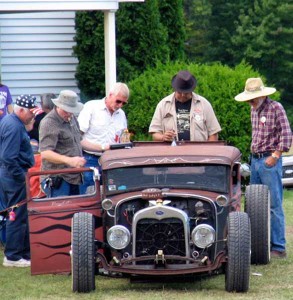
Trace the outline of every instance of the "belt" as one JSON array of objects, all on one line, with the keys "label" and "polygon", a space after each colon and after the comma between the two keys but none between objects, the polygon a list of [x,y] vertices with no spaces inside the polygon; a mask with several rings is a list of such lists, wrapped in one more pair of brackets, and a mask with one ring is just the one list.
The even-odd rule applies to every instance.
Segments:
[{"label": "belt", "polygon": [[94,157],[98,157],[98,158],[102,155],[100,153],[98,154],[99,153],[96,154],[90,153],[83,151],[83,155],[86,155]]},{"label": "belt", "polygon": [[259,159],[273,155],[272,154],[272,152],[270,151],[265,151],[267,152],[252,153],[252,157],[258,159]]}]

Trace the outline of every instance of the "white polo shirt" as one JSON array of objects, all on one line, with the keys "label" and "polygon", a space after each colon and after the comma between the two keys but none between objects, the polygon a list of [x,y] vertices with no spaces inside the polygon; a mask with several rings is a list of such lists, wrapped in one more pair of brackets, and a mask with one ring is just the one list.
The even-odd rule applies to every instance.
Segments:
[{"label": "white polo shirt", "polygon": [[[84,133],[83,137],[90,142],[101,145],[112,144],[117,143],[117,139],[121,134],[124,129],[127,128],[127,120],[124,111],[121,109],[119,109],[112,114],[110,113],[105,104],[105,97],[101,100],[92,100],[85,103],[83,108],[78,117],[79,127],[80,125],[80,130]],[[93,153],[94,152],[85,151],[89,153]]]}]

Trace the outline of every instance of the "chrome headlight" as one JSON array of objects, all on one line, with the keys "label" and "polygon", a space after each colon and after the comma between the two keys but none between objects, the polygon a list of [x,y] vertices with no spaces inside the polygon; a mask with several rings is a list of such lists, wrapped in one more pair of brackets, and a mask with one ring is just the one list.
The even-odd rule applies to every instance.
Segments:
[{"label": "chrome headlight", "polygon": [[227,206],[228,204],[228,198],[224,195],[219,195],[216,199],[216,203],[220,206],[222,207],[223,206]]},{"label": "chrome headlight", "polygon": [[108,230],[107,235],[107,239],[109,244],[112,248],[120,250],[120,249],[124,249],[129,244],[130,240],[130,234],[129,230],[125,227],[121,225],[115,225]]},{"label": "chrome headlight", "polygon": [[215,240],[215,232],[214,228],[207,224],[202,224],[195,227],[192,232],[191,235],[192,240],[195,245],[200,248],[205,248],[211,245]]},{"label": "chrome headlight", "polygon": [[112,200],[107,198],[103,200],[102,203],[102,208],[107,211],[112,209],[113,205]]}]

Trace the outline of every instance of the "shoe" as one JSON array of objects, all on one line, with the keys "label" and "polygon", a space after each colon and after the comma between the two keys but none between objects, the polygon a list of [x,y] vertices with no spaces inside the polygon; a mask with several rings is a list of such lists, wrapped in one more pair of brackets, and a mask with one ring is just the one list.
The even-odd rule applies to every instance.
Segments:
[{"label": "shoe", "polygon": [[31,264],[30,260],[26,260],[22,258],[22,259],[15,261],[10,260],[5,257],[4,256],[3,266],[6,267],[30,267],[31,265]]},{"label": "shoe", "polygon": [[286,258],[287,256],[287,255],[286,251],[282,251],[272,250],[270,253],[272,258]]}]

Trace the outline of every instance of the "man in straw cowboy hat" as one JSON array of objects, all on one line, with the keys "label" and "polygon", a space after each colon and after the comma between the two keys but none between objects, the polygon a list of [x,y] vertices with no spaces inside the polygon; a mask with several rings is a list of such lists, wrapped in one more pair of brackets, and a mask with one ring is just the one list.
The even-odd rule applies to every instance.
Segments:
[{"label": "man in straw cowboy hat", "polygon": [[172,79],[171,83],[175,92],[161,100],[157,106],[149,128],[149,133],[152,134],[153,140],[158,141],[186,140],[195,141],[213,141],[218,140],[218,133],[221,129],[212,107],[208,100],[201,96],[193,92],[197,84],[195,77],[188,71],[184,70],[177,73]]},{"label": "man in straw cowboy hat", "polygon": [[247,79],[244,91],[235,97],[235,100],[240,102],[247,101],[251,107],[252,138],[251,147],[251,171],[250,184],[263,184],[268,186],[271,197],[271,253],[272,257],[286,258],[285,224],[285,219],[282,204],[283,200],[282,173],[282,152],[287,152],[291,146],[292,140],[292,134],[285,110],[279,102],[273,101],[267,96],[275,93],[276,89],[271,87],[265,87],[260,77]]},{"label": "man in straw cowboy hat", "polygon": [[[70,90],[63,90],[60,93],[58,98],[52,100],[55,105],[52,111],[49,112],[40,123],[39,142],[40,150],[42,158],[42,170],[60,169],[74,167],[82,167],[85,165],[86,161],[82,155],[81,139],[81,135],[75,114],[79,113],[83,107],[83,104],[78,101],[78,97],[76,93]],[[62,174],[56,177],[42,177],[42,187],[47,196],[55,197],[63,195],[76,195],[80,193],[79,186],[82,182],[82,178],[80,173],[73,174]]]}]

